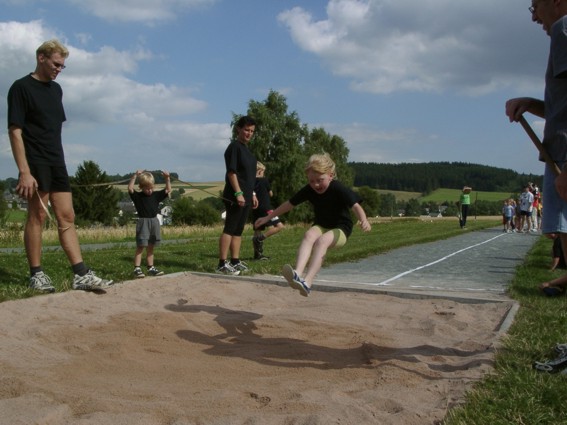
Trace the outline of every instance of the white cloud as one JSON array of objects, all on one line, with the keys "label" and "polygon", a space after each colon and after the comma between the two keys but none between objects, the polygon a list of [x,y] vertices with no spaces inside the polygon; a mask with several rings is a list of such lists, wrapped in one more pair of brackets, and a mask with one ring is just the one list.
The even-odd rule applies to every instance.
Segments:
[{"label": "white cloud", "polygon": [[108,21],[123,22],[141,22],[150,24],[172,20],[176,18],[177,14],[185,10],[206,6],[214,4],[217,0],[122,0],[118,1],[112,0],[66,0],[70,3],[84,10],[88,13]]},{"label": "white cloud", "polygon": [[[385,94],[402,91],[417,92],[441,92],[449,90],[474,96],[527,82],[525,75],[500,72],[500,67],[508,70],[511,63],[520,62],[522,45],[533,44],[527,37],[532,31],[521,32],[514,26],[503,28],[501,18],[505,15],[507,20],[527,18],[527,9],[523,16],[513,1],[494,2],[487,0],[479,0],[473,4],[444,0],[415,1],[411,0],[329,0],[326,19],[317,20],[304,8],[297,7],[283,12],[278,16],[279,21],[286,25],[294,42],[301,48],[318,56],[325,62],[332,73],[349,79],[353,90],[377,94]],[[511,39],[517,41],[514,49],[506,48]]]},{"label": "white cloud", "polygon": [[[71,174],[77,165],[88,159],[101,164],[101,168],[111,174],[123,172],[124,168],[139,169],[142,163],[148,169],[161,167],[162,157],[167,155],[171,167],[196,172],[203,177],[222,178],[222,169],[216,172],[218,167],[197,158],[207,156],[222,165],[222,155],[231,134],[227,124],[193,124],[190,116],[207,108],[207,102],[192,97],[190,88],[157,83],[143,84],[128,77],[133,73],[141,60],[152,60],[152,53],[145,51],[119,51],[111,47],[104,47],[95,53],[67,44],[71,54],[65,63],[69,66],[57,79],[64,89],[64,104],[68,120],[65,124],[63,135],[66,158]],[[13,81],[32,71],[35,66],[35,49],[46,39],[57,36],[39,21],[26,23],[0,23],[0,49],[5,53],[0,59],[0,67],[4,77],[0,82],[0,93],[6,93]],[[0,155],[0,167],[5,175],[14,175],[16,171],[7,137],[2,140],[4,149]],[[6,117],[6,102],[0,104],[0,114]],[[153,168],[148,161],[155,163]]]}]

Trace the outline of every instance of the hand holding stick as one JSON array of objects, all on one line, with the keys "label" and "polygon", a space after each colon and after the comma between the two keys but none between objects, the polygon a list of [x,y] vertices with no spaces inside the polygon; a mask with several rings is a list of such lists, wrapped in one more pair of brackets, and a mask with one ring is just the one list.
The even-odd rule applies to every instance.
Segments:
[{"label": "hand holding stick", "polygon": [[560,169],[550,156],[541,142],[538,137],[522,115],[518,120],[538,150],[541,156],[544,160],[552,169],[555,175],[557,176],[562,173]]}]

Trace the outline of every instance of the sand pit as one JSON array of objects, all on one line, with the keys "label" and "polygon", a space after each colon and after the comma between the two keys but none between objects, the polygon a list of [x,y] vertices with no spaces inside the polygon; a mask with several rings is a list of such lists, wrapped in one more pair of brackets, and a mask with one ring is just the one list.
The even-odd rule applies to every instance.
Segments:
[{"label": "sand pit", "polygon": [[114,425],[209,424],[435,424],[443,418],[450,407],[462,400],[465,389],[491,370],[498,329],[512,303],[463,304],[445,300],[414,300],[373,294],[314,291],[309,299],[284,286],[185,274],[180,274],[118,284],[102,295],[75,291],[0,304],[1,339],[0,352],[0,424],[110,424]]}]

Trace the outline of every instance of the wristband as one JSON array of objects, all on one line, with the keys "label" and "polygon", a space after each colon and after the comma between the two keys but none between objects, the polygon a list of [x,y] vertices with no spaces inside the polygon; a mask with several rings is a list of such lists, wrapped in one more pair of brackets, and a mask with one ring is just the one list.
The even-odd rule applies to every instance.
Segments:
[{"label": "wristband", "polygon": [[234,195],[236,197],[241,196],[239,195],[243,195],[243,192],[241,191],[237,191],[239,192],[235,192]]}]

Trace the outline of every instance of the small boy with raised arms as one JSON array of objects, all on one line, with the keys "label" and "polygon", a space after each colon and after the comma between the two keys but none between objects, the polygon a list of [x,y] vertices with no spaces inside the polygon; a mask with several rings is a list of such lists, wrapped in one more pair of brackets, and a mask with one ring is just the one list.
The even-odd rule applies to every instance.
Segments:
[{"label": "small boy with raised arms", "polygon": [[[267,177],[265,177],[266,166],[259,161],[257,162],[256,181],[254,191],[258,200],[258,207],[252,210],[253,217],[253,221],[268,215],[272,210],[270,198],[273,196],[270,183]],[[270,258],[265,256],[263,250],[263,244],[266,239],[282,230],[285,226],[280,220],[278,216],[275,216],[261,227],[254,227],[254,235],[252,240],[255,260],[267,260]],[[265,231],[268,226],[269,230]]]},{"label": "small boy with raised arms", "polygon": [[357,218],[363,231],[367,232],[371,230],[371,226],[361,205],[362,200],[356,193],[335,179],[335,164],[327,153],[311,155],[305,170],[308,183],[287,201],[266,216],[256,220],[255,227],[260,227],[276,216],[284,214],[303,202],[308,201],[313,205],[315,218],[314,223],[306,232],[298,250],[295,269],[288,264],[283,266],[282,274],[292,288],[299,290],[302,296],[309,296],[314,279],[321,267],[326,253],[329,248],[338,248],[344,245],[352,232],[353,224],[350,213],[351,209]]},{"label": "small boy with raised arms", "polygon": [[[166,188],[156,191],[154,190],[155,182],[154,176],[149,172],[142,170],[137,170],[130,180],[128,187],[128,191],[133,202],[138,216],[136,227],[136,251],[134,261],[134,269],[133,273],[136,278],[144,278],[145,275],[141,268],[142,256],[144,249],[146,249],[146,253],[147,273],[151,276],[162,276],[164,272],[156,268],[154,262],[154,247],[160,244],[161,238],[161,232],[159,220],[157,216],[159,212],[159,204],[168,197],[171,190],[170,174],[165,171],[161,171],[166,181]],[[137,177],[140,191],[134,191],[134,185]]]}]

